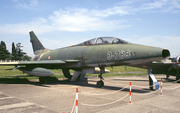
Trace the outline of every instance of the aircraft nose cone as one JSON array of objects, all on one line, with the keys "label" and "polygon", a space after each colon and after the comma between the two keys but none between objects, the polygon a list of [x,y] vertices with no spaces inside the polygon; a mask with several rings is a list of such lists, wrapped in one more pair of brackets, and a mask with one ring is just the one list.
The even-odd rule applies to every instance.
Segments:
[{"label": "aircraft nose cone", "polygon": [[135,57],[138,59],[141,59],[142,62],[149,62],[162,60],[166,58],[169,58],[170,57],[170,53],[169,50],[157,47],[148,46],[140,45],[135,45],[133,48],[136,54],[135,53]]}]

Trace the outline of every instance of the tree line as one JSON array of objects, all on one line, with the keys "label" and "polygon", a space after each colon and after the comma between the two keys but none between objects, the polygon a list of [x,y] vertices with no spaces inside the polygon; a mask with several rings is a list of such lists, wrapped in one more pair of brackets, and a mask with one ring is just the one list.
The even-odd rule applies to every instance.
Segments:
[{"label": "tree line", "polygon": [[32,58],[26,54],[28,53],[23,52],[23,50],[21,48],[24,46],[21,46],[21,43],[17,43],[16,46],[16,48],[14,42],[12,44],[12,53],[11,53],[7,50],[5,42],[1,41],[0,46],[0,60],[29,60]]}]

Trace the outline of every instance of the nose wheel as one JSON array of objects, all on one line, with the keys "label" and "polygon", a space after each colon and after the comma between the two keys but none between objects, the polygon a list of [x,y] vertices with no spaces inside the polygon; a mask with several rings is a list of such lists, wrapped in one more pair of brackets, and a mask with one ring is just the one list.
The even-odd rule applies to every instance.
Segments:
[{"label": "nose wheel", "polygon": [[99,81],[98,81],[96,85],[97,85],[98,88],[102,88],[104,86],[104,82],[101,80]]},{"label": "nose wheel", "polygon": [[97,85],[98,88],[102,88],[104,85],[104,81],[103,83],[104,78],[102,77],[102,73],[106,71],[103,70],[105,70],[103,66],[102,68],[101,66],[100,71],[101,69],[100,74],[98,77],[100,78],[100,82],[99,80],[96,85]]}]

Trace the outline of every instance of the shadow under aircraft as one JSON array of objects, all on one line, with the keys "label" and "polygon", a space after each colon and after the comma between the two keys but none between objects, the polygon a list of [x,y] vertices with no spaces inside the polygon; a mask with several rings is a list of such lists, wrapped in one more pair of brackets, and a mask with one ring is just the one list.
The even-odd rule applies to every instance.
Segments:
[{"label": "shadow under aircraft", "polygon": [[[86,74],[92,74],[99,73],[100,81],[96,82],[98,87],[103,87],[104,85],[102,74],[109,72],[104,68],[107,67],[113,66],[132,65],[138,68],[138,65],[149,63],[167,58],[169,58],[170,54],[169,50],[161,48],[142,45],[130,43],[121,39],[114,37],[100,37],[96,38],[83,42],[79,44],[53,50],[45,48],[34,33],[32,30],[29,34],[30,34],[30,41],[32,45],[35,56],[30,61],[8,62],[0,62],[0,65],[13,65],[16,67],[13,69],[18,69],[23,72],[31,75],[38,76],[39,80],[42,84],[46,82],[48,75],[49,77],[55,73],[47,69],[62,69],[64,76],[71,81],[83,80]],[[70,69],[74,70],[74,74],[72,76],[69,71]],[[99,66],[99,69],[95,68]]]}]

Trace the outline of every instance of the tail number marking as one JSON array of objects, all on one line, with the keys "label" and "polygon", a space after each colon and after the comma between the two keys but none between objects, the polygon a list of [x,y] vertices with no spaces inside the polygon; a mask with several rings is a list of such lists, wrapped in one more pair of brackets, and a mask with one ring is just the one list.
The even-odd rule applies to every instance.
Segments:
[{"label": "tail number marking", "polygon": [[115,51],[114,55],[111,51],[108,51],[107,54],[107,60],[116,60],[125,59],[129,59],[131,56],[131,51],[129,50],[124,51],[126,50],[124,50],[120,50],[122,51]]}]

